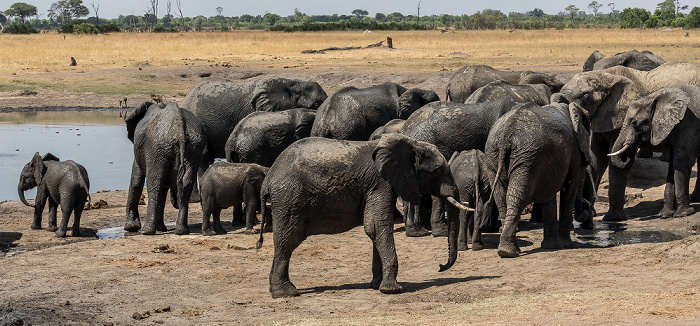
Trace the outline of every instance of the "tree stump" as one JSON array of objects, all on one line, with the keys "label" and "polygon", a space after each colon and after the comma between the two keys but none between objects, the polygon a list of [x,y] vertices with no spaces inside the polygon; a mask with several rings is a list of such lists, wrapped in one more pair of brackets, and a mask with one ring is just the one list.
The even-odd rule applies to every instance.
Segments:
[{"label": "tree stump", "polygon": [[391,49],[392,48],[393,48],[392,38],[391,37],[387,37],[387,47]]}]

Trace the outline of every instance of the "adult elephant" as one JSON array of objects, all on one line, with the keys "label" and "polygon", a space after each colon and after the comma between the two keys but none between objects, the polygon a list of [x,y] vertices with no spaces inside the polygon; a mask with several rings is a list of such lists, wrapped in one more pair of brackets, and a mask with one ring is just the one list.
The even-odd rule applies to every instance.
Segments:
[{"label": "adult elephant", "polygon": [[469,96],[479,88],[485,86],[491,82],[500,80],[513,84],[544,84],[548,86],[552,92],[556,92],[562,87],[563,83],[559,81],[554,77],[544,73],[529,71],[503,71],[484,65],[467,65],[456,71],[450,79],[447,85],[447,100],[455,102],[464,103]]},{"label": "adult elephant", "polygon": [[406,120],[402,119],[393,119],[385,124],[385,125],[376,129],[370,136],[370,140],[376,140],[380,138],[383,134],[392,133],[399,133],[404,124],[405,124]]},{"label": "adult elephant", "polygon": [[[479,194],[483,198],[489,195],[489,199],[484,205],[484,209],[475,213],[478,218],[475,225],[483,225],[491,213],[491,207],[495,202],[503,225],[497,254],[502,257],[518,257],[520,250],[515,240],[517,228],[521,213],[529,203],[533,202],[541,205],[544,231],[544,238],[541,244],[542,248],[556,249],[573,246],[570,234],[576,197],[580,195],[580,187],[588,160],[589,146],[588,120],[578,105],[555,104],[543,107],[531,103],[520,106],[501,117],[491,129],[484,152],[485,164],[494,176],[491,182],[491,194]],[[557,193],[560,193],[559,217],[557,221]]]},{"label": "adult elephant", "polygon": [[[448,240],[449,256],[447,264],[440,267],[441,271],[451,268],[457,257],[457,207],[469,209],[455,200],[457,189],[445,159],[433,145],[395,133],[383,135],[378,141],[346,141],[311,137],[296,142],[282,153],[274,163],[264,181],[261,196],[262,202],[269,201],[271,209],[274,246],[274,258],[269,278],[271,295],[275,298],[293,296],[300,294],[289,278],[289,262],[293,251],[310,235],[342,233],[362,224],[373,243],[372,278],[370,286],[384,293],[397,293],[403,290],[396,280],[398,264],[393,235],[393,210],[397,195],[410,201],[416,200],[422,194],[440,196],[455,204],[447,210],[450,229]],[[262,244],[262,234],[258,246]]]},{"label": "adult elephant", "polygon": [[665,60],[649,51],[642,51],[634,50],[618,53],[610,57],[606,57],[598,51],[596,49],[586,61],[583,66],[583,71],[603,70],[615,66],[623,66],[642,71],[649,71],[667,62]]},{"label": "adult elephant", "polygon": [[439,101],[438,95],[433,91],[414,88],[408,89],[398,84],[390,82],[361,89],[353,87],[345,87],[330,96],[321,106],[318,110],[317,116],[311,131],[311,136],[347,140],[369,140],[370,135],[377,129],[393,119],[406,119],[415,111],[427,103]]},{"label": "adult elephant", "polygon": [[295,141],[309,136],[316,116],[316,111],[309,109],[291,109],[277,112],[254,112],[242,119],[233,130],[225,145],[225,157],[228,162],[241,163],[256,163],[269,168],[281,152]]},{"label": "adult elephant", "polygon": [[611,165],[623,170],[628,170],[633,165],[637,150],[645,143],[649,143],[653,146],[670,149],[670,159],[668,169],[666,187],[664,194],[664,206],[659,215],[665,218],[673,216],[678,217],[688,216],[696,212],[689,204],[689,182],[691,170],[700,151],[700,87],[693,85],[682,85],[677,87],[663,89],[641,98],[631,103],[617,139],[612,148]]},{"label": "adult elephant", "polygon": [[536,84],[514,85],[504,81],[499,80],[490,83],[484,86],[479,88],[466,99],[463,103],[478,103],[500,99],[515,102],[526,103],[531,102],[540,105],[545,105],[549,104],[552,93],[551,89],[547,85],[541,84]]},{"label": "adult elephant", "polygon": [[205,162],[207,166],[213,163],[214,158],[224,158],[226,141],[238,122],[251,113],[258,111],[279,111],[297,108],[317,109],[328,96],[319,84],[315,82],[275,77],[269,77],[251,81],[239,82],[227,81],[202,81],[191,89],[183,101],[182,106],[193,112],[200,121],[206,133],[208,152]]},{"label": "adult elephant", "polygon": [[[145,102],[132,110],[125,119],[128,139],[134,144],[134,158],[126,208],[126,221],[124,229],[131,232],[135,232],[141,229],[142,234],[154,234],[158,231],[167,231],[163,218],[167,193],[169,189],[172,206],[179,209],[175,232],[179,235],[190,234],[187,221],[189,200],[197,181],[197,171],[206,149],[206,137],[204,131],[197,118],[193,113],[180,107],[174,102],[155,104],[151,102]],[[138,203],[146,181],[148,194],[147,216],[142,228],[138,210]]]},{"label": "adult elephant", "polygon": [[[575,103],[581,105],[591,124],[591,149],[593,177],[596,185],[592,188],[597,189],[609,162],[607,154],[611,153],[629,106],[632,101],[664,88],[687,84],[700,85],[700,67],[694,64],[678,62],[664,64],[650,71],[641,71],[626,67],[618,66],[599,71],[582,72],[576,75],[562,87],[561,92],[552,95],[552,103]],[[625,199],[625,190],[628,172],[611,165],[608,172],[609,178],[608,196],[609,200],[609,209],[603,218],[604,221],[618,221],[627,219],[623,210]],[[585,198],[592,203],[594,198]]]}]

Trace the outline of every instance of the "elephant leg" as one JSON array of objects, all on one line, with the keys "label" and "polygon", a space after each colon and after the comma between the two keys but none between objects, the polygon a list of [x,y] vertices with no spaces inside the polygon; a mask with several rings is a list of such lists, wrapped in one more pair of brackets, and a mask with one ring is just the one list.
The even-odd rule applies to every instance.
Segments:
[{"label": "elephant leg", "polygon": [[244,212],[243,210],[242,203],[238,203],[233,205],[233,213],[232,226],[237,227],[245,226],[246,224],[245,220],[244,219]]},{"label": "elephant leg", "polygon": [[[693,192],[690,196],[690,201],[693,202],[700,202],[700,182],[698,182],[698,178],[696,178],[696,180]],[[700,172],[700,159],[695,159],[698,161],[696,166],[696,170],[699,174]]]},{"label": "elephant leg", "polygon": [[130,232],[137,232],[141,227],[141,223],[138,210],[138,203],[143,192],[145,180],[145,176],[134,160],[132,167],[132,171],[128,194],[126,206],[126,220],[124,230]]},{"label": "elephant leg", "polygon": [[421,207],[420,203],[415,203],[405,202],[405,205],[408,205],[408,213],[406,217],[405,230],[406,228],[406,236],[411,237],[421,237],[426,236],[431,233],[421,225],[419,220],[421,215]]},{"label": "elephant leg", "polygon": [[542,204],[534,203],[533,203],[532,210],[530,214],[531,215],[530,222],[533,223],[544,223],[544,219],[543,214],[544,214]]},{"label": "elephant leg", "polygon": [[622,170],[611,165],[608,167],[609,185],[608,193],[609,201],[609,209],[602,220],[608,222],[623,221],[627,219],[626,215],[623,210],[625,202],[625,190],[628,171]]},{"label": "elephant leg", "polygon": [[694,214],[695,211],[693,207],[689,205],[689,193],[688,195],[690,173],[695,159],[694,157],[690,158],[685,158],[679,153],[674,153],[673,157],[678,157],[671,162],[670,162],[673,167],[674,172],[675,192],[677,207],[674,217],[685,217]]},{"label": "elephant leg", "polygon": [[75,206],[73,210],[74,219],[72,227],[72,235],[73,237],[77,237],[81,236],[80,228],[80,224],[81,218],[83,212],[86,199],[82,200],[80,200],[78,205]]},{"label": "elephant leg", "polygon": [[259,209],[259,197],[255,198],[246,202],[245,214],[246,216],[246,228],[244,232],[246,234],[255,234],[256,232],[253,227],[257,222],[257,217],[256,213]]},{"label": "elephant leg", "polygon": [[[673,217],[676,211],[675,177],[673,167],[673,159],[671,158],[667,172],[667,176],[664,193],[664,206],[659,213],[659,217],[664,218]],[[670,155],[673,156],[673,154]]]},{"label": "elephant leg", "polygon": [[473,232],[473,218],[470,218],[466,215],[471,212],[460,211],[459,215],[460,225],[458,236],[458,251],[464,251],[468,249],[468,244],[472,239],[471,232]]},{"label": "elephant leg", "polygon": [[383,279],[383,271],[381,257],[377,249],[376,245],[373,244],[373,255],[372,268],[373,276],[372,280],[369,287],[375,290],[378,290]]},{"label": "elephant leg", "polygon": [[57,215],[58,203],[57,203],[50,197],[47,199],[49,208],[48,227],[48,231],[53,232],[57,231],[59,228],[58,229],[57,219]]},{"label": "elephant leg", "polygon": [[222,210],[221,208],[218,208],[214,210],[213,215],[213,229],[216,234],[227,234],[227,232],[223,227],[220,220],[220,214]]},{"label": "elephant leg", "polygon": [[155,176],[154,173],[147,177],[148,202],[146,219],[141,230],[142,234],[150,235],[155,234],[158,229],[157,226],[164,223],[163,218],[163,214],[166,202],[168,187],[163,184],[161,176]]},{"label": "elephant leg", "polygon": [[544,203],[538,204],[541,210],[543,225],[544,236],[540,246],[545,249],[561,249],[563,246],[558,236],[557,207],[556,197]]},{"label": "elephant leg", "polygon": [[57,237],[61,238],[66,236],[68,222],[71,214],[73,213],[73,207],[71,207],[75,204],[71,201],[72,202],[64,203],[61,205],[62,217],[61,222],[57,229],[55,233],[56,237]]},{"label": "elephant leg", "polygon": [[35,199],[34,213],[33,222],[31,226],[32,229],[41,229],[43,211],[45,207],[48,197],[40,188],[37,192]]},{"label": "elephant leg", "polygon": [[445,204],[444,200],[436,196],[432,196],[432,208],[430,221],[431,225],[431,232],[434,237],[448,237],[448,231],[446,219],[444,218]]},{"label": "elephant leg", "polygon": [[[393,234],[393,211],[389,205],[385,205],[379,202],[381,198],[372,202],[368,202],[366,206],[372,209],[366,209],[364,216],[364,225],[366,234],[373,240],[373,279],[370,285],[373,288],[377,287],[383,293],[399,293],[404,290],[398,283],[396,279],[398,271],[398,261]],[[378,274],[381,269],[381,278]]]},{"label": "elephant leg", "polygon": [[[209,205],[202,205],[202,211],[203,217],[202,221],[201,234],[204,236],[211,236],[217,233],[213,229],[212,224],[210,220],[213,214],[213,223],[215,224],[217,223],[218,213],[221,213],[219,208],[214,209],[213,212]],[[205,203],[208,204],[210,203]]]},{"label": "elephant leg", "polygon": [[[274,257],[269,278],[269,290],[273,298],[297,296],[300,294],[289,278],[289,264],[292,253],[301,243],[304,239],[304,231],[303,226],[292,222],[288,216],[276,216],[272,218],[276,223],[273,224]],[[275,212],[275,214],[283,214],[288,212]]]},{"label": "elephant leg", "polygon": [[527,183],[525,181],[511,177],[506,196],[506,214],[501,233],[498,249],[498,255],[503,258],[513,258],[519,256],[520,249],[516,242],[516,234],[521,213],[527,205],[527,201],[521,198],[520,189],[515,189],[511,187],[514,185]]},{"label": "elephant leg", "polygon": [[[194,166],[181,166],[180,168],[185,170],[182,176],[182,181],[177,183],[178,184],[177,189],[178,198],[177,199],[179,207],[178,216],[174,233],[178,235],[184,235],[191,234],[188,225],[188,216],[190,197],[194,188],[196,187],[197,176],[196,172],[198,167]],[[163,220],[161,214],[161,221]]]}]

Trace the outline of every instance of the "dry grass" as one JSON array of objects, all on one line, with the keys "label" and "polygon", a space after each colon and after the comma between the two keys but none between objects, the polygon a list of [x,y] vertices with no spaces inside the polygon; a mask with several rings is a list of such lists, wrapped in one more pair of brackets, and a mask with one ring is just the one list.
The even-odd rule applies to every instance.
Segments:
[{"label": "dry grass", "polygon": [[[343,32],[290,33],[253,31],[197,33],[150,34],[67,35],[52,33],[23,36],[0,34],[0,76],[23,72],[48,72],[113,68],[128,66],[147,61],[151,64],[168,66],[225,63],[241,67],[269,67],[318,68],[344,66],[350,68],[367,68],[391,70],[420,71],[451,70],[467,64],[485,64],[502,68],[508,67],[515,68],[547,65],[577,69],[592,51],[596,49],[607,55],[631,49],[647,49],[669,61],[678,60],[697,62],[700,56],[700,33],[691,30],[690,37],[683,37],[687,31],[592,29],[588,30],[553,30],[531,31],[456,31],[445,33],[434,31],[380,31],[373,33]],[[301,50],[331,47],[363,46],[385,40],[387,36],[392,36],[395,49],[379,48],[328,52],[324,54],[301,54]],[[78,61],[78,67],[69,67],[71,55]]]}]

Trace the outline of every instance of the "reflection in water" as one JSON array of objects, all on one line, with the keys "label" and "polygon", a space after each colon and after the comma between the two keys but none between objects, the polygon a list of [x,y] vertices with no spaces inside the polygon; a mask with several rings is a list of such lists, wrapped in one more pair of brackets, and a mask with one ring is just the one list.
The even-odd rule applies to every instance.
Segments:
[{"label": "reflection in water", "polygon": [[682,239],[690,235],[686,233],[676,233],[663,230],[631,229],[624,223],[603,223],[597,220],[594,225],[594,230],[589,230],[575,229],[576,238],[584,243],[598,247],[610,247],[628,244],[643,243],[656,243],[673,241]]},{"label": "reflection in water", "polygon": [[[101,240],[121,238],[121,237],[128,236],[137,235],[141,233],[137,232],[127,232],[124,230],[124,226],[114,226],[116,227],[111,227],[98,230],[96,233],[97,238]],[[173,227],[177,224],[174,222],[165,222],[165,227]],[[174,229],[168,228],[169,232]]]},{"label": "reflection in water", "polygon": [[[26,112],[4,113],[0,114],[0,178],[0,201],[9,200],[18,200],[17,187],[20,173],[24,165],[30,161],[36,151],[43,155],[50,152],[63,160],[73,160],[83,165],[87,169],[90,180],[90,191],[128,189],[133,157],[133,145],[127,138],[123,120],[116,111],[69,111],[67,112]],[[35,189],[26,192],[27,199],[35,197]]]}]

